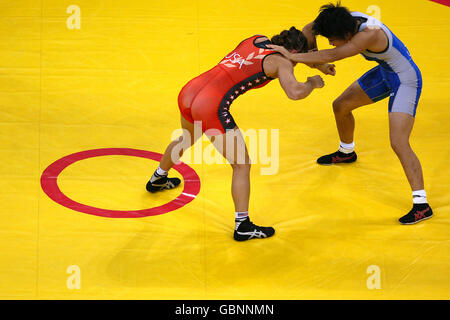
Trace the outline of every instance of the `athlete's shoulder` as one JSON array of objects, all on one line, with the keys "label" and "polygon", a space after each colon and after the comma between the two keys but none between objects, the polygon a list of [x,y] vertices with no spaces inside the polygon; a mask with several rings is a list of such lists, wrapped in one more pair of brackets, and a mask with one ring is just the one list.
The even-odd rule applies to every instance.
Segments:
[{"label": "athlete's shoulder", "polygon": [[259,55],[263,54],[264,55],[269,55],[275,53],[276,53],[276,51],[268,47],[268,45],[272,44],[270,38],[264,35],[257,35],[259,36],[255,36],[253,42],[253,46],[259,49]]},{"label": "athlete's shoulder", "polygon": [[251,46],[255,46],[255,41],[259,38],[263,38],[267,36],[257,34],[252,36],[251,36],[244,39],[236,46],[236,50],[237,49],[244,47]]},{"label": "athlete's shoulder", "polygon": [[264,48],[264,43],[269,43],[270,41],[269,37],[266,36],[261,34],[258,34],[253,36],[249,39],[252,39],[253,43],[253,45],[258,46],[262,45]]},{"label": "athlete's shoulder", "polygon": [[368,49],[366,47],[370,45],[377,39],[378,33],[378,29],[366,28],[356,33],[356,35],[352,37],[351,42],[351,43],[358,44],[358,47],[364,47],[364,49]]},{"label": "athlete's shoulder", "polygon": [[276,54],[272,54],[266,57],[264,61],[264,70],[266,74],[267,75],[273,78],[277,78],[280,70],[289,70],[293,69],[293,66],[290,60],[289,60],[277,52],[274,53]]},{"label": "athlete's shoulder", "polygon": [[241,41],[243,42],[252,40],[253,41],[254,41],[260,38],[268,38],[268,37],[262,34],[255,34],[255,35],[248,37]]},{"label": "athlete's shoulder", "polygon": [[369,28],[369,29],[376,28],[380,28],[383,24],[382,22],[374,17],[364,13],[355,11],[356,12],[351,12],[351,14],[353,17],[358,19],[362,19],[362,22],[360,28],[364,29]]},{"label": "athlete's shoulder", "polygon": [[257,39],[261,38],[265,38],[269,39],[270,38],[265,35],[261,34],[256,34],[258,35],[254,35],[253,38]]}]

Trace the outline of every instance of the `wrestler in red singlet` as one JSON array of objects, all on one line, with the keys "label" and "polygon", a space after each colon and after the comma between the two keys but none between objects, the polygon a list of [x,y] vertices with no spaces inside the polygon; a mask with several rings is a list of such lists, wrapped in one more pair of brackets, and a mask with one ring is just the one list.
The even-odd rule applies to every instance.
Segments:
[{"label": "wrestler in red singlet", "polygon": [[[266,44],[271,44],[269,40],[257,43],[254,42],[259,38],[264,38],[266,37],[258,34],[243,41],[231,52],[224,57],[219,64],[195,78],[186,84],[181,91],[178,98],[178,103],[182,116],[190,122],[198,121],[202,121],[202,131],[205,132],[210,129],[215,129],[220,130],[214,134],[224,134],[226,130],[230,130],[236,127],[236,123],[230,113],[230,107],[233,101],[240,95],[251,89],[263,87],[273,79],[265,74],[263,66],[263,62],[266,57],[278,52],[266,48]],[[210,135],[214,135],[213,131],[209,131]]]},{"label": "wrestler in red singlet", "polygon": [[[256,225],[250,220],[248,211],[250,192],[250,170],[251,164],[247,149],[236,146],[245,146],[245,141],[242,135],[233,133],[240,132],[230,112],[230,107],[234,100],[240,95],[251,89],[263,87],[271,80],[278,78],[281,86],[288,98],[295,100],[305,99],[314,89],[324,87],[323,79],[319,76],[308,77],[306,82],[298,82],[294,74],[294,63],[267,47],[269,43],[281,45],[292,52],[306,52],[308,48],[308,40],[295,26],[274,36],[271,40],[261,35],[256,35],[243,41],[232,51],[228,54],[213,68],[190,81],[184,86],[179,95],[178,102],[181,113],[181,125],[183,132],[181,136],[169,144],[161,159],[160,164],[146,185],[146,189],[152,193],[177,187],[182,181],[177,177],[168,177],[168,172],[181,157],[184,151],[192,146],[199,137],[195,134],[195,123],[201,122],[202,131],[206,134],[219,152],[227,159],[233,170],[231,188],[231,192],[235,208],[235,228],[233,238],[237,241],[268,238],[274,235],[275,231],[274,227],[264,227]],[[334,65],[319,65],[315,67],[325,74],[335,75]],[[236,147],[237,153],[232,152]]]}]

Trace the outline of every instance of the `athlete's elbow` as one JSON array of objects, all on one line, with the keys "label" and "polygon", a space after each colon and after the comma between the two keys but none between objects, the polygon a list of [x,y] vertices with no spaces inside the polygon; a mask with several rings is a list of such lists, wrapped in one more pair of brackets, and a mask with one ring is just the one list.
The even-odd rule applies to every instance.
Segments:
[{"label": "athlete's elbow", "polygon": [[298,83],[293,94],[293,100],[300,100],[305,98],[310,94],[311,90],[309,86],[307,84],[303,83]]},{"label": "athlete's elbow", "polygon": [[288,98],[292,100],[299,100],[299,99],[296,93],[294,92],[288,92],[286,93]]},{"label": "athlete's elbow", "polygon": [[305,98],[310,94],[307,91],[302,88],[294,91],[288,94],[288,97],[293,100],[300,100]]},{"label": "athlete's elbow", "polygon": [[304,99],[309,96],[310,92],[304,91],[302,91],[298,93],[296,101],[297,100],[299,100]]}]

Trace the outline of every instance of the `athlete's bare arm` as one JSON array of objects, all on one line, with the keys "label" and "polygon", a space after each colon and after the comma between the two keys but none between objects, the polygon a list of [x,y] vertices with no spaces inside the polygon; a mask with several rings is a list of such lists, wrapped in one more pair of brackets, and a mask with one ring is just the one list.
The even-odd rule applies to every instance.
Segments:
[{"label": "athlete's bare arm", "polygon": [[[304,63],[307,65],[312,68],[316,68],[317,69],[323,73],[327,75],[332,75],[332,76],[336,75],[335,65],[333,64],[310,64]],[[268,40],[270,40],[266,37],[262,38],[261,38],[256,41],[256,43],[262,42]],[[310,41],[308,38],[308,46],[310,45],[309,42]],[[314,45],[315,43],[315,36],[314,38]],[[312,27],[312,22],[311,24],[311,29]]]},{"label": "athlete's bare arm", "polygon": [[[308,43],[308,51],[311,52],[317,51],[318,49],[317,47],[316,36],[312,29],[313,28],[314,22],[312,22],[308,24],[302,29],[302,32],[307,39]],[[307,65],[312,68],[315,68],[327,75],[332,75],[332,76],[336,75],[335,65],[326,63],[324,64],[314,64],[304,63]]]},{"label": "athlete's bare arm", "polygon": [[353,36],[350,41],[343,45],[332,49],[328,49],[305,53],[291,53],[281,46],[269,45],[267,46],[281,53],[291,61],[310,64],[321,64],[339,60],[356,55],[368,49],[372,51],[377,52],[384,50],[387,44],[387,38],[384,39],[383,36],[386,37],[384,33],[381,29],[371,29],[367,28]]},{"label": "athlete's bare arm", "polygon": [[312,77],[308,77],[306,83],[298,82],[294,74],[294,70],[292,62],[280,55],[277,54],[268,56],[264,61],[264,65],[263,65],[265,72],[269,77],[278,78],[281,86],[289,98],[293,100],[305,99],[315,88],[323,88],[324,83],[321,77],[317,75]]}]

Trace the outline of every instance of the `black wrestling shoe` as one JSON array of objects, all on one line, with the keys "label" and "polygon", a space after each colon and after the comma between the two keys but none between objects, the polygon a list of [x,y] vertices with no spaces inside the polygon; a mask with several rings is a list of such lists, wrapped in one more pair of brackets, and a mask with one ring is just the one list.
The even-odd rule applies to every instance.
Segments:
[{"label": "black wrestling shoe", "polygon": [[273,236],[275,232],[274,228],[270,227],[264,227],[258,226],[252,223],[248,217],[239,224],[238,228],[234,232],[234,240],[239,241],[244,241],[257,238],[265,238]]},{"label": "black wrestling shoe", "polygon": [[157,179],[152,182],[149,180],[146,186],[147,191],[153,193],[164,190],[168,189],[172,189],[180,185],[181,181],[179,178],[169,178],[166,176],[161,176],[161,177]]},{"label": "black wrestling shoe", "polygon": [[356,161],[357,160],[357,156],[355,152],[354,151],[348,154],[338,151],[336,152],[331,154],[325,155],[317,159],[317,163],[323,165],[327,165],[343,163],[351,163]]},{"label": "black wrestling shoe", "polygon": [[415,224],[423,220],[425,220],[431,218],[433,214],[432,210],[428,203],[425,203],[421,204],[413,204],[413,207],[409,213],[399,219],[400,224]]}]

